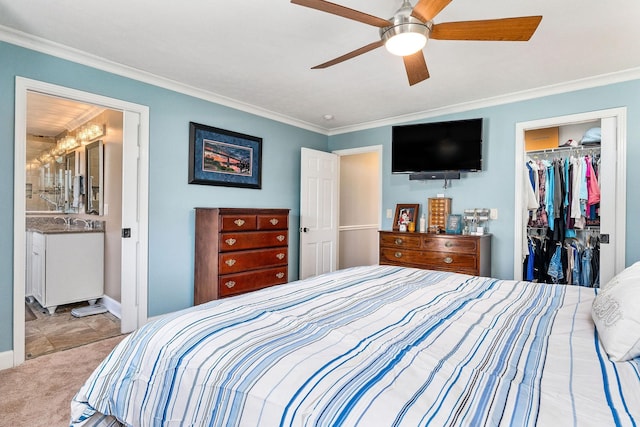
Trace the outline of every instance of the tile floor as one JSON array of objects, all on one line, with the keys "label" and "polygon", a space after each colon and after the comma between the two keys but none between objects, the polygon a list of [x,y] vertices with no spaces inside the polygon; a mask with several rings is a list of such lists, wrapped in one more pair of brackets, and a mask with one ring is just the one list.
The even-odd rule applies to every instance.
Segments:
[{"label": "tile floor", "polygon": [[[86,306],[87,302],[59,306],[53,315],[49,315],[47,311],[41,307],[38,301],[31,303],[27,302],[26,313],[26,319],[35,317],[35,319],[25,321],[25,358],[30,359],[39,356],[75,347],[118,335],[120,335],[120,320],[109,312],[95,315],[78,318],[71,315],[71,310],[77,307]],[[29,316],[28,307],[34,316]]]}]

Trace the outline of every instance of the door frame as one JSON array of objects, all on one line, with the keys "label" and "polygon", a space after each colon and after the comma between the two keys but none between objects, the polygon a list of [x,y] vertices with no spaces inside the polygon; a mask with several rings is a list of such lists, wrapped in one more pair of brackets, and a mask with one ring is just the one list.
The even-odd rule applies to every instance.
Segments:
[{"label": "door frame", "polygon": [[627,123],[627,107],[620,107],[611,109],[602,110],[516,123],[515,136],[515,174],[516,180],[514,218],[514,279],[521,281],[524,255],[522,247],[522,242],[525,237],[522,226],[523,220],[523,185],[521,185],[524,174],[525,150],[525,131],[550,127],[614,118],[616,122],[615,127],[616,131],[615,144],[616,149],[615,162],[616,167],[615,180],[616,188],[614,198],[615,206],[625,206],[625,209],[615,209],[615,229],[611,231],[615,236],[614,250],[615,258],[614,273],[617,274],[625,268],[626,234],[626,157],[627,137],[626,133]]},{"label": "door frame", "polygon": [[[123,152],[127,151],[125,145],[138,144],[138,161],[137,212],[123,212],[123,221],[126,213],[138,218],[138,236],[137,259],[126,265],[122,264],[122,277],[132,278],[121,283],[135,283],[135,291],[137,298],[131,300],[131,303],[121,307],[123,323],[130,325],[124,332],[129,332],[147,322],[148,280],[148,181],[149,159],[148,153],[149,141],[149,107],[143,105],[30,79],[18,76],[15,83],[14,174],[14,214],[13,293],[14,297],[13,312],[13,367],[25,361],[25,326],[24,318],[26,251],[25,172],[26,152],[27,96],[27,91],[32,91],[82,102],[103,106],[110,109],[137,114],[140,120],[136,138],[128,138],[123,134]],[[132,189],[123,183],[122,197]]]},{"label": "door frame", "polygon": [[[375,145],[371,146],[367,146],[347,149],[338,149],[331,152],[339,156],[339,159],[343,157],[348,156],[371,153],[378,153],[378,171],[379,179],[377,183],[378,188],[377,189],[379,194],[377,212],[378,211],[376,229],[380,230],[382,222],[382,208],[383,168],[383,145]],[[352,230],[355,228],[347,228],[341,225],[340,218],[338,218],[338,249],[340,246],[340,232],[343,231]],[[339,165],[338,184],[339,194],[343,192],[345,184],[340,180],[342,164],[340,161]],[[362,229],[358,227],[357,229]],[[339,258],[337,262],[339,263]]]}]

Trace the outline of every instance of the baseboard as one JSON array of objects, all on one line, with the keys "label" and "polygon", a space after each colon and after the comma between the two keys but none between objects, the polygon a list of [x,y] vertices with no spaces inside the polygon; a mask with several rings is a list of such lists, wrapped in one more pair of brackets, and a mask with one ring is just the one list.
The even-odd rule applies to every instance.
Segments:
[{"label": "baseboard", "polygon": [[101,298],[101,302],[104,307],[112,314],[119,319],[121,319],[121,303],[105,295]]},{"label": "baseboard", "polygon": [[10,351],[1,352],[0,355],[0,370],[8,369],[14,367],[14,354],[13,350],[8,350]]}]

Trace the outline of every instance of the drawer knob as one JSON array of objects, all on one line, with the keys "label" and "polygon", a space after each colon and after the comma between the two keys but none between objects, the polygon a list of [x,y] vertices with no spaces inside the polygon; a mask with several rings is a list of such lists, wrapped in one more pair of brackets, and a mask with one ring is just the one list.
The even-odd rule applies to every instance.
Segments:
[{"label": "drawer knob", "polygon": [[268,221],[274,226],[278,224],[279,222],[280,221],[276,218],[273,218]]},{"label": "drawer knob", "polygon": [[245,223],[245,221],[241,219],[237,219],[233,222],[239,227],[242,227]]},{"label": "drawer knob", "polygon": [[225,284],[226,287],[229,288],[233,288],[235,286],[236,282],[234,281],[227,281]]},{"label": "drawer knob", "polygon": [[443,260],[445,263],[450,264],[454,261],[453,260],[451,257],[445,257]]},{"label": "drawer knob", "polygon": [[285,240],[285,236],[283,235],[278,235],[276,238],[277,240],[281,242]]},{"label": "drawer knob", "polygon": [[401,238],[396,238],[395,240],[395,244],[398,245],[402,245],[403,241]]},{"label": "drawer knob", "polygon": [[234,259],[228,259],[224,262],[230,267],[233,266],[236,262],[236,260]]},{"label": "drawer knob", "polygon": [[280,260],[284,259],[285,255],[284,253],[279,253],[276,255],[276,259],[277,258]]},{"label": "drawer knob", "polygon": [[448,241],[446,242],[445,243],[445,247],[452,247],[453,245],[453,243],[449,241]]},{"label": "drawer knob", "polygon": [[395,252],[394,256],[397,258],[401,258],[402,257],[402,253],[400,252]]},{"label": "drawer knob", "polygon": [[236,239],[232,238],[229,238],[224,241],[230,246],[232,246],[236,243]]},{"label": "drawer knob", "polygon": [[284,277],[284,273],[282,272],[278,272],[276,275],[276,276],[278,279],[282,279]]}]

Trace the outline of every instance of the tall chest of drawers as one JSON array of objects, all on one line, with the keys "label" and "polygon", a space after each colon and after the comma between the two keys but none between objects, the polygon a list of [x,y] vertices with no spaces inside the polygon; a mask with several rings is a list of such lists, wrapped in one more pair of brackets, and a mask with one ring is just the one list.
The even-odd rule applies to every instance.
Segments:
[{"label": "tall chest of drawers", "polygon": [[379,260],[380,264],[405,266],[427,269],[456,272],[479,276],[489,277],[491,273],[491,235],[487,234],[482,236],[399,232],[380,231],[380,256]]},{"label": "tall chest of drawers", "polygon": [[194,277],[194,304],[199,304],[224,297],[244,293],[288,282],[288,209],[201,208],[195,208],[195,254]]}]

